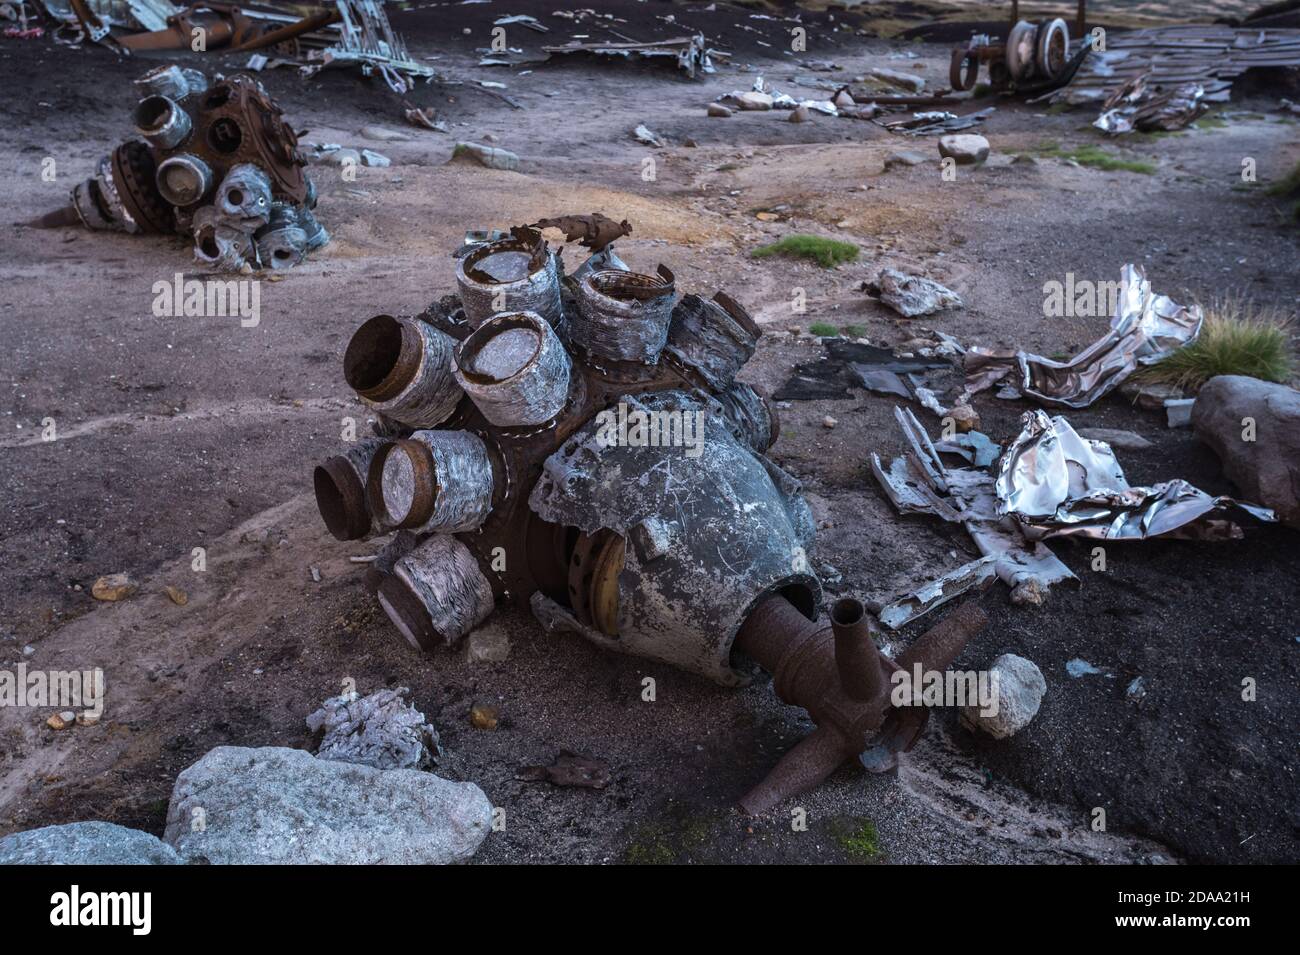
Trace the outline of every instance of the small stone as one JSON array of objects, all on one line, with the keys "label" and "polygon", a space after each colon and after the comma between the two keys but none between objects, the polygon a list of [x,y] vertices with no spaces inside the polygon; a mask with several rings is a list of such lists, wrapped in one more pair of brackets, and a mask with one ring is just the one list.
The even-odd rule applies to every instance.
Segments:
[{"label": "small stone", "polygon": [[981,422],[978,414],[971,406],[960,404],[952,407],[946,416],[951,418],[959,432],[964,433],[979,430]]},{"label": "small stone", "polygon": [[902,150],[890,154],[884,161],[884,169],[888,170],[893,168],[914,166],[924,164],[927,160],[923,154],[912,150]]},{"label": "small stone", "polygon": [[835,418],[827,414],[822,420],[822,426],[828,429],[833,429],[838,422]]},{"label": "small stone", "polygon": [[361,149],[360,154],[362,164],[368,167],[382,168],[391,166],[391,160],[382,154],[368,149]]},{"label": "small stone", "polygon": [[62,713],[52,714],[46,721],[46,725],[51,729],[57,731],[62,731],[75,723],[75,714],[69,712],[68,714]]},{"label": "small stone", "polygon": [[888,84],[915,93],[919,93],[926,87],[924,78],[884,68],[872,68],[869,72],[871,76]]},{"label": "small stone", "polygon": [[1144,677],[1139,676],[1132,680],[1126,689],[1126,698],[1131,702],[1140,704],[1147,694],[1146,682]]},{"label": "small stone", "polygon": [[788,121],[794,123],[803,123],[809,121],[811,117],[810,111],[806,106],[800,105],[791,111]]},{"label": "small stone", "polygon": [[452,156],[453,161],[458,160],[471,159],[486,167],[503,170],[512,171],[518,170],[520,161],[516,154],[500,148],[474,143],[460,142],[455,145]]},{"label": "small stone", "polygon": [[318,567],[312,566],[308,568],[313,582],[320,583],[322,579],[321,573]]},{"label": "small stone", "polygon": [[478,729],[494,730],[498,727],[500,718],[498,708],[489,704],[474,704],[470,711],[470,724]]},{"label": "small stone", "polygon": [[847,90],[841,89],[835,95],[833,99],[834,105],[838,107],[851,107],[856,105],[854,99]]},{"label": "small stone", "polygon": [[132,595],[138,589],[138,585],[128,574],[120,573],[99,577],[92,586],[92,596],[96,599],[109,602],[122,600]]},{"label": "small stone", "polygon": [[1102,671],[1081,658],[1073,658],[1067,662],[1066,667],[1067,674],[1072,678],[1080,678],[1086,675],[1102,675]]},{"label": "small stone", "polygon": [[1192,411],[1196,399],[1188,398],[1184,399],[1172,399],[1165,402],[1164,407],[1167,418],[1167,427],[1172,428],[1190,427],[1192,422]]},{"label": "small stone", "polygon": [[1026,153],[1017,154],[1012,161],[1012,164],[1021,165],[1037,165],[1038,163],[1037,159],[1031,155]]},{"label": "small stone", "polygon": [[164,589],[172,603],[178,606],[185,606],[188,602],[188,596],[185,591],[172,585],[166,585]]},{"label": "small stone", "polygon": [[774,101],[771,95],[756,91],[748,91],[741,94],[739,98],[739,108],[744,111],[766,111],[772,109]]},{"label": "small stone", "polygon": [[326,153],[320,158],[320,162],[331,165],[343,166],[350,165],[354,166],[361,163],[361,154],[358,150],[349,148],[341,148]]},{"label": "small stone", "polygon": [[29,644],[23,647],[22,654],[25,658],[32,658],[37,652],[35,647]]},{"label": "small stone", "polygon": [[89,727],[97,725],[102,717],[89,713],[83,713],[75,716],[75,721],[78,726]]},{"label": "small stone", "polygon": [[938,145],[940,154],[945,158],[951,158],[959,165],[980,165],[988,158],[990,147],[988,140],[982,136],[971,134],[952,134],[940,137]]},{"label": "small stone", "polygon": [[409,141],[414,138],[402,131],[374,125],[366,125],[359,130],[359,134],[365,138],[378,141],[399,142]]},{"label": "small stone", "polygon": [[506,661],[510,657],[511,647],[509,636],[499,624],[488,623],[471,632],[466,638],[465,647],[465,656],[469,663],[493,663]]},{"label": "small stone", "polygon": [[718,103],[710,103],[706,109],[706,114],[711,117],[722,118],[733,116],[733,111],[725,105]]}]

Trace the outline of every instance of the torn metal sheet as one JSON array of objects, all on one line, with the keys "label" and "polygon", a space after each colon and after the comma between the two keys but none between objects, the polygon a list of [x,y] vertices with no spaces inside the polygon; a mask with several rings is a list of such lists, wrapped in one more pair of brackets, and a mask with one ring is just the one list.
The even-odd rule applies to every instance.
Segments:
[{"label": "torn metal sheet", "polygon": [[997,557],[985,556],[968,563],[896,599],[881,609],[878,615],[881,624],[890,629],[900,629],[934,609],[974,589],[985,590],[997,577]]},{"label": "torn metal sheet", "polygon": [[995,112],[995,107],[988,107],[973,113],[959,115],[945,111],[926,111],[913,113],[910,117],[890,121],[878,120],[878,124],[891,131],[904,133],[915,136],[954,132],[969,128],[983,122]]},{"label": "torn metal sheet", "polygon": [[1075,575],[1040,542],[1029,540],[1017,522],[999,512],[993,474],[978,468],[946,468],[935,446],[910,412],[895,408],[895,416],[910,448],[886,469],[875,452],[871,456],[872,473],[888,498],[901,513],[923,513],[963,525],[982,554],[993,558],[997,576],[1010,588],[1013,603],[1041,603],[1051,586],[1062,582],[1079,583]]},{"label": "torn metal sheet", "polygon": [[1000,382],[1024,396],[1045,404],[1085,408],[1117,386],[1141,365],[1151,365],[1197,339],[1204,319],[1200,305],[1181,306],[1166,296],[1154,293],[1142,267],[1132,264],[1124,266],[1115,313],[1109,333],[1066,363],[1025,352],[997,352],[976,346],[968,350],[965,359],[967,397]]},{"label": "torn metal sheet", "polygon": [[1167,535],[1211,540],[1242,536],[1239,527],[1219,519],[1234,508],[1267,523],[1277,520],[1271,510],[1223,496],[1213,497],[1180,479],[1143,487],[1130,487],[1112,449],[1105,442],[1081,438],[1062,415],[1051,418],[1041,410],[1023,415],[1024,428],[1001,459],[995,484],[999,511],[1020,521],[1030,539],[1072,536],[1110,540],[1136,540]]},{"label": "torn metal sheet", "polygon": [[775,110],[793,110],[802,107],[831,116],[840,116],[840,109],[830,100],[797,99],[771,86],[763,77],[758,76],[749,91],[734,90],[719,97],[716,102],[743,110],[752,109],[753,105],[746,105],[748,97],[757,94],[770,100],[770,104],[763,106]]},{"label": "torn metal sheet", "polygon": [[370,75],[377,71],[394,92],[401,94],[410,91],[416,78],[431,79],[437,74],[433,69],[412,59],[403,38],[394,31],[383,9],[383,0],[335,0],[339,16],[339,42],[322,50],[310,50],[307,55],[308,65],[303,72],[309,74],[325,66],[338,65],[360,65],[363,75]]},{"label": "torn metal sheet", "polygon": [[1204,86],[1195,82],[1182,84],[1158,93],[1153,93],[1147,85],[1145,74],[1123,89],[1119,95],[1120,105],[1113,105],[1109,99],[1106,108],[1093,125],[1111,135],[1120,135],[1135,131],[1174,131],[1184,128],[1208,111]]},{"label": "torn metal sheet", "polygon": [[891,268],[884,268],[874,282],[864,283],[864,289],[880,298],[881,302],[905,317],[910,318],[927,315],[949,308],[960,308],[964,306],[959,295],[941,284],[925,277],[907,274]]}]

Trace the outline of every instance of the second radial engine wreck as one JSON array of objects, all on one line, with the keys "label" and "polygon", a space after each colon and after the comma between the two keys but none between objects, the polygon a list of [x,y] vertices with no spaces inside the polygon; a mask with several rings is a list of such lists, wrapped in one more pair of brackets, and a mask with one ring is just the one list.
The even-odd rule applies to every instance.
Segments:
[{"label": "second radial engine wreck", "polygon": [[256,267],[282,269],[298,264],[308,253],[325,245],[330,237],[314,215],[316,188],[302,168],[307,163],[281,110],[255,78],[237,73],[212,83],[199,71],[166,65],[152,70],[135,82],[145,94],[133,112],[138,138],[126,139],[98,163],[96,174],[72,188],[69,206],[36,221],[46,227],[80,223],[91,230],[152,234],[192,234],[196,261],[216,271],[235,272]]},{"label": "second radial engine wreck", "polygon": [[631,228],[594,215],[586,232],[592,257],[569,277],[537,228],[519,227],[463,249],[457,271],[458,294],[446,296],[416,317],[375,316],[356,331],[343,358],[346,381],[378,416],[377,434],[318,466],[314,479],[319,511],[332,534],[343,541],[393,533],[370,570],[370,583],[389,618],[412,646],[427,651],[454,644],[491,614],[499,600],[526,601],[546,629],[574,631],[604,647],[661,661],[733,687],[747,683],[740,653],[772,672],[779,697],[808,710],[817,725],[740,803],[755,814],[816,785],[851,758],[876,771],[888,769],[924,728],[927,710],[890,705],[891,673],[945,668],[984,621],[974,606],[959,609],[893,661],[877,651],[873,621],[857,600],[838,600],[827,623],[815,623],[822,590],[805,557],[815,530],[797,481],[764,455],[780,433],[775,409],[735,375],[754,352],[761,331],[742,307],[725,294],[677,296],[674,274],[662,264],[653,276],[629,271],[606,243]]}]

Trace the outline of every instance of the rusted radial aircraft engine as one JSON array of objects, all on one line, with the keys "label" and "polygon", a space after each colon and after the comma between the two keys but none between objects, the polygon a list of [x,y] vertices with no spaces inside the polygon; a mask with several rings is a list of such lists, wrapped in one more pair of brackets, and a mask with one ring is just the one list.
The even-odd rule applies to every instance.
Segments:
[{"label": "rusted radial aircraft engine", "polygon": [[315,485],[320,512],[333,535],[345,540],[396,532],[372,566],[370,583],[395,626],[415,648],[428,651],[455,643],[492,613],[497,600],[526,600],[546,629],[574,631],[607,648],[659,660],[733,687],[748,682],[738,651],[773,673],[779,696],[808,710],[818,725],[741,804],[754,814],[816,784],[849,759],[882,771],[916,739],[927,711],[890,707],[890,674],[919,660],[928,669],[945,667],[980,623],[977,611],[956,612],[895,663],[880,654],[871,636],[871,620],[857,601],[839,600],[827,625],[814,623],[822,591],[804,556],[813,539],[813,523],[797,482],[763,454],[780,433],[774,410],[735,374],[754,352],[760,329],[728,295],[676,297],[672,273],[662,266],[654,276],[605,267],[619,260],[605,247],[568,279],[538,232],[520,227],[504,240],[479,244],[460,259],[458,296],[448,296],[415,318],[373,317],[358,329],[345,352],[345,378],[379,417],[381,433],[316,468]]},{"label": "rusted radial aircraft engine", "polygon": [[126,140],[100,162],[96,175],[72,188],[70,210],[45,217],[44,224],[59,225],[74,218],[90,229],[143,233],[192,233],[196,260],[223,271],[238,271],[245,263],[276,269],[295,265],[310,251],[325,245],[330,237],[311,212],[316,203],[315,188],[302,169],[306,162],[297,147],[297,138],[277,105],[254,78],[239,73],[210,85],[203,72],[171,66],[155,68],[136,82],[144,94],[133,113],[139,139]]}]

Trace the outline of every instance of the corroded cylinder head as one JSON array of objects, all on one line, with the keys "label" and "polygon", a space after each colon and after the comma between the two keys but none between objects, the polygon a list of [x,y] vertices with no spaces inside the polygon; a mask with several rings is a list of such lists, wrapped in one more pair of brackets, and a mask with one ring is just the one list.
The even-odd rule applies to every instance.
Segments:
[{"label": "corroded cylinder head", "polygon": [[672,311],[667,347],[670,355],[711,390],[716,391],[726,388],[734,379],[738,371],[753,355],[761,332],[745,310],[722,292],[712,302],[692,294],[685,295]]},{"label": "corroded cylinder head", "polygon": [[195,212],[192,227],[195,243],[195,259],[222,271],[238,271],[253,253],[252,237],[235,227],[212,206],[202,206]]},{"label": "corroded cylinder head", "polygon": [[168,158],[157,167],[156,180],[159,191],[166,201],[176,206],[190,206],[200,202],[212,187],[213,173],[208,164],[198,157],[188,154],[180,154]]},{"label": "corroded cylinder head", "polygon": [[478,436],[464,431],[425,430],[414,432],[410,438],[389,442],[378,450],[370,464],[366,492],[369,511],[383,529],[407,529],[422,533],[435,531],[451,533],[475,530],[485,521],[491,510],[494,487],[494,472],[485,444]]},{"label": "corroded cylinder head", "polygon": [[551,420],[563,410],[567,400],[571,376],[571,361],[563,345],[549,323],[534,312],[501,313],[487,320],[457,346],[455,375],[461,386],[489,422],[502,427],[537,425]]},{"label": "corroded cylinder head", "polygon": [[190,117],[174,100],[162,95],[151,95],[142,99],[135,109],[134,117],[137,130],[153,147],[163,149],[174,148],[187,139],[192,129]]},{"label": "corroded cylinder head", "polygon": [[431,651],[440,646],[454,644],[485,619],[495,607],[491,586],[471,552],[453,536],[440,534],[431,537],[396,562],[392,572],[379,587],[378,598],[387,615],[411,645],[420,650]]},{"label": "corroded cylinder head", "polygon": [[243,163],[232,168],[218,187],[213,203],[225,216],[264,224],[270,216],[272,205],[272,189],[270,179],[262,169],[252,163]]},{"label": "corroded cylinder head", "polygon": [[467,321],[474,328],[497,313],[529,311],[539,315],[559,331],[563,332],[564,316],[562,308],[558,265],[556,258],[539,238],[536,242],[514,236],[484,244],[462,258],[458,264],[456,278]]},{"label": "corroded cylinder head", "polygon": [[661,266],[659,275],[652,276],[619,270],[602,270],[590,272],[579,281],[577,292],[577,311],[570,333],[571,340],[597,358],[655,364],[667,340],[675,292],[672,274]]},{"label": "corroded cylinder head", "polygon": [[301,262],[307,251],[308,240],[306,232],[301,228],[295,207],[285,203],[274,203],[268,223],[255,234],[255,241],[261,265],[276,269],[289,268]]},{"label": "corroded cylinder head", "polygon": [[414,428],[429,428],[440,424],[450,416],[463,393],[453,373],[455,342],[444,333],[423,322],[380,315],[365,322],[352,337],[344,357],[344,378],[366,404],[393,420]]},{"label": "corroded cylinder head", "polygon": [[370,465],[376,452],[388,442],[380,437],[358,442],[342,454],[329,458],[315,469],[313,477],[315,493],[319,511],[330,533],[338,540],[355,540],[367,536],[374,528],[365,492]]}]

